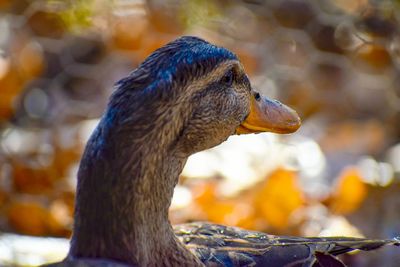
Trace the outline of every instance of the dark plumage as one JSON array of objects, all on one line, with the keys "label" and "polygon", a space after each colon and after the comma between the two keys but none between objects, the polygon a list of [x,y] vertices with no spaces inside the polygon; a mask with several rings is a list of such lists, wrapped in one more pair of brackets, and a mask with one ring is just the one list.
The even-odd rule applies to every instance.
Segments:
[{"label": "dark plumage", "polygon": [[224,61],[229,60],[237,60],[236,55],[226,49],[220,47],[212,46],[207,42],[197,37],[184,37],[176,40],[162,47],[154,52],[140,64],[136,70],[131,73],[128,77],[124,78],[117,82],[117,86],[135,89],[146,89],[146,91],[153,90],[160,93],[165,93],[167,97],[173,92],[171,88],[175,86],[175,91],[183,87],[194,78],[199,77],[212,70],[215,66]]},{"label": "dark plumage", "polygon": [[252,266],[256,263],[265,266],[301,266],[322,266],[323,260],[341,264],[334,256],[354,249],[372,249],[394,241],[339,238],[283,238],[210,224],[192,224],[177,226],[174,231],[168,220],[168,210],[175,185],[188,156],[196,152],[218,145],[233,134],[254,133],[266,131],[281,133],[294,132],[300,125],[300,120],[294,111],[278,102],[261,96],[253,90],[241,64],[233,53],[223,48],[212,45],[196,37],[182,37],[155,51],[137,69],[117,83],[106,110],[99,124],[88,142],[79,167],[74,228],[69,255],[65,261],[56,266],[105,266],[114,266],[116,262],[133,266],[240,266]]}]

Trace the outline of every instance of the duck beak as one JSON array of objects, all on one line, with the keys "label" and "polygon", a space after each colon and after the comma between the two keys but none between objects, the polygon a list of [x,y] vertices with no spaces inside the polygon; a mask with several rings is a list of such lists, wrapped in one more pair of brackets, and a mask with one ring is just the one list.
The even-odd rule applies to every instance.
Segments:
[{"label": "duck beak", "polygon": [[269,99],[257,93],[251,96],[251,106],[249,115],[236,130],[236,134],[246,134],[253,133],[270,132],[282,134],[293,133],[301,126],[301,120],[296,111],[283,104],[276,100]]}]

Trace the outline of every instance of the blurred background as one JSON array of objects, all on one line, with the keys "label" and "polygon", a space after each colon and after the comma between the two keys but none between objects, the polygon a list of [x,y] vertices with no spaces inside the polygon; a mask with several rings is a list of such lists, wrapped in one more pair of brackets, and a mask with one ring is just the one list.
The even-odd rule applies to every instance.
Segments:
[{"label": "blurred background", "polygon": [[[195,35],[232,50],[240,57],[256,89],[295,108],[303,119],[303,127],[290,137],[266,134],[232,137],[217,148],[194,155],[189,159],[175,193],[170,216],[173,224],[203,220],[281,235],[324,236],[340,235],[394,238],[400,235],[400,1],[376,0],[310,0],[185,1],[173,0],[117,0],[57,1],[0,0],[0,266],[32,266],[62,259],[68,250],[68,238],[71,232],[77,166],[86,141],[102,113],[115,81],[125,76],[155,49],[182,35]],[[377,251],[346,256],[344,260],[352,266],[398,266],[400,259],[399,249],[388,248]]]}]

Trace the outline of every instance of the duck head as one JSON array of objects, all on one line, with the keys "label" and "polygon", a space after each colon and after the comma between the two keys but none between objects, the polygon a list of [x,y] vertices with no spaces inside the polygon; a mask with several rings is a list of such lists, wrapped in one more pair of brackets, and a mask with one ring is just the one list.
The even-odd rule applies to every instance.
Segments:
[{"label": "duck head", "polygon": [[292,133],[300,127],[300,119],[295,111],[276,100],[272,100],[254,91],[242,65],[236,55],[224,48],[216,46],[196,37],[182,37],[153,52],[135,71],[127,77],[118,82],[116,91],[111,98],[107,117],[115,117],[115,112],[119,109],[120,121],[125,121],[123,127],[127,127],[132,133],[136,132],[144,136],[154,131],[161,135],[160,139],[168,139],[169,144],[174,146],[187,156],[196,152],[218,145],[233,134],[244,134],[265,132],[282,133]]}]

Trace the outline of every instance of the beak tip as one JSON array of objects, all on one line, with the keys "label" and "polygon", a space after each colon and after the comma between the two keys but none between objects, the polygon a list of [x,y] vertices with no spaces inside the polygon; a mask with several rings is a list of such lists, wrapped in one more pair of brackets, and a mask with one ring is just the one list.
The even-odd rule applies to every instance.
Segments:
[{"label": "beak tip", "polygon": [[293,110],[293,119],[288,123],[288,127],[289,133],[291,133],[295,132],[301,127],[302,123],[301,119],[295,110],[294,112]]},{"label": "beak tip", "polygon": [[301,120],[301,119],[296,111],[292,109],[287,107],[288,113],[286,113],[286,120],[284,121],[282,121],[282,123],[280,127],[277,127],[276,132],[282,134],[290,134],[295,132],[300,128],[302,123]]}]

